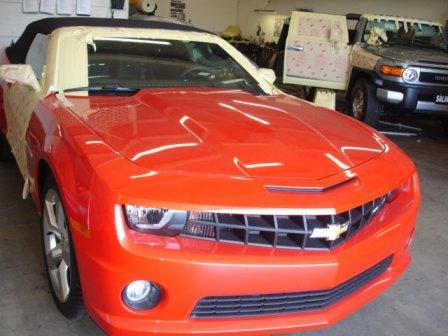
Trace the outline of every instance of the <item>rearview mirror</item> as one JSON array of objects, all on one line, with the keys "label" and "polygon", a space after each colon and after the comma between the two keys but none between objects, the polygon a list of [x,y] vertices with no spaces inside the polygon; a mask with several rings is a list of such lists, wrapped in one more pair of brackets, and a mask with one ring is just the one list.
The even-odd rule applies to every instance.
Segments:
[{"label": "rearview mirror", "polygon": [[37,92],[40,91],[40,86],[38,81],[31,66],[24,64],[9,64],[0,66],[0,79],[8,83],[15,84],[24,85],[28,87]]},{"label": "rearview mirror", "polygon": [[275,72],[271,69],[265,68],[261,68],[258,70],[260,75],[271,84],[275,84],[274,83],[276,79],[276,75]]}]

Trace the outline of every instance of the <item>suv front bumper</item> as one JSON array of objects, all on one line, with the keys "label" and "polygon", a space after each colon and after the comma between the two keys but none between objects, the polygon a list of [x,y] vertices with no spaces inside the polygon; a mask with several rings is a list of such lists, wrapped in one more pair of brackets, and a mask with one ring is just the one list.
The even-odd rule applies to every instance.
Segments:
[{"label": "suv front bumper", "polygon": [[435,86],[431,87],[419,85],[412,85],[384,80],[382,86],[377,88],[376,94],[378,99],[384,103],[392,107],[411,112],[448,116],[448,104],[442,104],[436,103],[436,96],[440,94],[448,96],[448,88]]}]

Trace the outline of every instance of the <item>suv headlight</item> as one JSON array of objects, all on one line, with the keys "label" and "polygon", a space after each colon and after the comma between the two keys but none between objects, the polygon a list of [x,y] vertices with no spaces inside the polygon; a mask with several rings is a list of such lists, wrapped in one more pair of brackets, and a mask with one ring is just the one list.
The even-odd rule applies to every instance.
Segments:
[{"label": "suv headlight", "polygon": [[127,224],[133,230],[141,232],[167,236],[175,236],[181,233],[187,221],[188,215],[186,211],[171,210],[165,209],[128,205],[124,205],[124,212]]},{"label": "suv headlight", "polygon": [[417,70],[413,68],[406,68],[403,72],[402,78],[403,76],[404,81],[409,82],[409,83],[417,81],[419,74]]}]

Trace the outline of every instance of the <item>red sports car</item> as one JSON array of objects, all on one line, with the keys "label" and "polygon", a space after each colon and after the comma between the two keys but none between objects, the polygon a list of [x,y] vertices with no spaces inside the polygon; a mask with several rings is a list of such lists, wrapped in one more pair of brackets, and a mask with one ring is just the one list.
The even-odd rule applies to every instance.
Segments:
[{"label": "red sports car", "polygon": [[223,39],[194,27],[155,18],[147,21],[66,18],[41,20],[30,24],[17,42],[5,50],[0,75],[4,82],[1,93],[0,123],[2,135],[2,157],[7,158],[10,147],[24,178],[24,198],[30,193],[42,217],[42,233],[47,273],[56,305],[67,318],[78,318],[86,312],[110,335],[255,335],[292,332],[329,326],[365,305],[394,283],[410,263],[409,246],[412,240],[420,200],[419,185],[415,166],[397,146],[374,130],[346,116],[284,94],[273,86],[272,72],[258,68]]}]

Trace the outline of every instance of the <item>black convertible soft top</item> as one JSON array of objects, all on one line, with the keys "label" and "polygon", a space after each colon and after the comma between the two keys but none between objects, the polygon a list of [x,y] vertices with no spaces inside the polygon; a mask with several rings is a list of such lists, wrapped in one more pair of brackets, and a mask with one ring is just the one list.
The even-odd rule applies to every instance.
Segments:
[{"label": "black convertible soft top", "polygon": [[154,17],[147,20],[110,19],[108,18],[88,18],[71,17],[67,18],[48,18],[35,21],[29,24],[19,39],[9,47],[5,51],[10,62],[16,64],[25,63],[27,54],[32,42],[37,34],[49,35],[56,29],[64,27],[83,26],[106,27],[133,28],[162,29],[209,33],[209,32],[177,21]]}]

